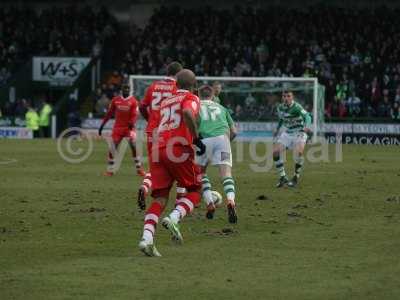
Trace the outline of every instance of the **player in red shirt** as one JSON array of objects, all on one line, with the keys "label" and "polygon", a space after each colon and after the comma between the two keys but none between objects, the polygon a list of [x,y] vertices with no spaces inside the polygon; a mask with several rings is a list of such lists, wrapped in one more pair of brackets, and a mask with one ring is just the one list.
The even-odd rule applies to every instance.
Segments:
[{"label": "player in red shirt", "polygon": [[[177,89],[176,84],[176,74],[182,70],[182,65],[178,62],[171,62],[166,69],[166,77],[162,80],[154,81],[146,90],[144,98],[141,102],[139,108],[142,115],[147,121],[146,133],[147,139],[147,150],[150,172],[146,173],[138,193],[138,205],[143,211],[145,208],[145,199],[152,185],[151,171],[152,151],[151,152],[152,146],[153,132],[157,130],[160,117],[159,112],[162,101],[168,97],[175,94]],[[182,188],[177,188],[178,194],[182,194],[185,192]]]},{"label": "player in red shirt", "polygon": [[142,167],[140,159],[137,155],[135,141],[136,143],[136,135],[135,126],[137,118],[137,108],[138,106],[137,101],[134,96],[129,96],[129,85],[125,84],[122,87],[122,95],[114,97],[104,118],[98,132],[101,137],[102,131],[105,125],[112,116],[115,115],[115,122],[112,131],[112,140],[113,144],[108,154],[108,167],[104,175],[111,176],[115,173],[113,169],[114,164],[115,152],[123,138],[128,138],[128,142],[132,151],[132,156],[134,160],[136,169],[138,175],[142,176],[146,175]]},{"label": "player in red shirt", "polygon": [[178,242],[182,242],[182,236],[179,230],[178,223],[199,204],[201,197],[200,193],[201,187],[201,173],[194,160],[195,156],[194,144],[200,149],[196,152],[200,155],[204,153],[206,149],[198,133],[197,122],[200,106],[199,98],[192,93],[196,82],[194,72],[184,69],[177,74],[177,83],[178,89],[176,94],[164,100],[160,107],[160,119],[157,134],[153,139],[152,152],[157,151],[157,155],[153,156],[151,173],[153,180],[152,202],[145,215],[143,235],[138,247],[147,256],[161,256],[154,245],[154,234],[161,214],[166,207],[171,187],[175,181],[187,190],[186,195],[177,199],[175,207],[169,215],[162,220],[162,225],[171,232],[173,239]]}]

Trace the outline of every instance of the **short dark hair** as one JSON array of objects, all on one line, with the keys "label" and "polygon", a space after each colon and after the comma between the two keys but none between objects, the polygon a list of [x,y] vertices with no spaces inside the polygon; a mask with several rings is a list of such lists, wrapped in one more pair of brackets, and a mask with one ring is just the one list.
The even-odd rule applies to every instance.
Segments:
[{"label": "short dark hair", "polygon": [[205,99],[209,98],[213,96],[213,90],[211,86],[207,85],[202,85],[198,90],[199,95],[200,99]]},{"label": "short dark hair", "polygon": [[174,76],[180,71],[184,68],[182,66],[179,62],[175,61],[173,62],[171,62],[166,68],[166,72],[167,76]]},{"label": "short dark hair", "polygon": [[196,79],[195,75],[191,70],[187,69],[183,69],[176,75],[177,81],[177,85],[179,89],[184,89],[191,90],[196,84]]}]

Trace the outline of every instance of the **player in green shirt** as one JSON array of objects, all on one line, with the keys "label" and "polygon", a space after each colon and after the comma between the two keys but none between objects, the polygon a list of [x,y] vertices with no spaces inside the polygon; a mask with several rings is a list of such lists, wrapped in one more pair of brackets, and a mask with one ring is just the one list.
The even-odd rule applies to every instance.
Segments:
[{"label": "player in green shirt", "polygon": [[214,96],[213,90],[210,86],[206,85],[199,88],[199,95],[201,102],[199,132],[202,137],[202,141],[206,146],[206,153],[196,158],[197,163],[201,166],[203,174],[202,181],[203,196],[207,204],[207,218],[212,219],[215,211],[215,206],[211,191],[211,184],[206,174],[206,168],[209,163],[218,167],[222,183],[226,197],[226,201],[228,212],[228,219],[230,223],[237,223],[237,217],[235,207],[235,183],[231,173],[232,163],[232,158],[230,142],[236,135],[236,129],[233,121],[229,113],[226,108],[212,100]]},{"label": "player in green shirt", "polygon": [[[311,116],[301,105],[294,100],[293,92],[289,91],[284,91],[282,94],[282,103],[278,105],[277,111],[279,120],[277,129],[274,135],[273,156],[275,166],[278,171],[280,178],[277,187],[281,187],[286,184],[290,187],[294,187],[297,185],[304,162],[304,157],[303,155],[306,142],[311,131]],[[295,162],[295,173],[291,181],[289,181],[286,175],[282,158],[282,153],[286,149],[293,149],[293,158]]]}]

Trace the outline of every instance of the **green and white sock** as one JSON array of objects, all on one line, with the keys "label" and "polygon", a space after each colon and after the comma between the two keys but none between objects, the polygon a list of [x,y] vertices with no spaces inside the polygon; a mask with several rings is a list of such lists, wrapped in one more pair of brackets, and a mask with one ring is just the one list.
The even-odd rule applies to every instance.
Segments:
[{"label": "green and white sock", "polygon": [[304,157],[302,156],[298,156],[294,158],[295,162],[295,175],[298,179],[300,177],[300,173],[301,173],[304,162]]},{"label": "green and white sock", "polygon": [[202,178],[202,195],[204,200],[206,204],[207,205],[213,202],[213,199],[211,191],[211,184],[209,179],[207,175],[205,173]]},{"label": "green and white sock", "polygon": [[279,176],[282,177],[286,176],[286,174],[283,161],[282,160],[280,157],[281,156],[274,156],[274,160],[275,166],[277,170]]},{"label": "green and white sock", "polygon": [[228,201],[235,201],[235,183],[233,178],[231,177],[224,177],[223,179],[222,177],[222,182],[224,190],[224,192],[226,196]]}]

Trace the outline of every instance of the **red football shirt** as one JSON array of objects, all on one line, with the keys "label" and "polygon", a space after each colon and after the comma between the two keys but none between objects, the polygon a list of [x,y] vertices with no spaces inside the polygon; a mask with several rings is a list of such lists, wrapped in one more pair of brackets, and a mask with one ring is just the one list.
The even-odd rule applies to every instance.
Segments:
[{"label": "red football shirt", "polygon": [[113,128],[126,128],[130,126],[134,127],[136,123],[137,115],[137,110],[138,104],[136,98],[132,96],[125,98],[121,96],[117,96],[113,98],[108,110],[104,118],[103,119],[103,123],[107,122],[115,113],[115,122]]},{"label": "red football shirt", "polygon": [[167,77],[162,80],[153,82],[146,91],[144,98],[141,103],[141,107],[147,109],[149,115],[146,130],[147,135],[151,135],[154,129],[158,127],[159,120],[160,116],[159,114],[160,106],[163,100],[175,94],[177,89],[175,79],[171,77]]},{"label": "red football shirt", "polygon": [[198,118],[200,106],[200,101],[197,96],[186,90],[177,90],[176,94],[162,101],[159,112],[160,114],[160,121],[158,127],[158,133],[157,144],[159,148],[161,148],[172,145],[191,145],[193,142],[193,137],[189,129],[184,122],[183,117],[183,109],[188,109],[192,110],[194,116]]}]

